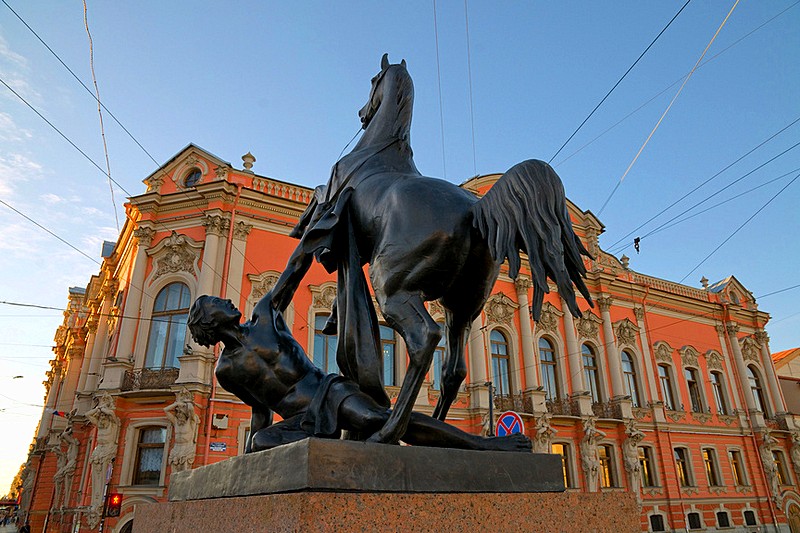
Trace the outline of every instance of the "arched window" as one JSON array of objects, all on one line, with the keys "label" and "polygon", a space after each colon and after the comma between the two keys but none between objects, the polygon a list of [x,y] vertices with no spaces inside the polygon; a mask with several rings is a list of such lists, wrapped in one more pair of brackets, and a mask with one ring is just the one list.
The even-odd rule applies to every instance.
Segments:
[{"label": "arched window", "polygon": [[546,400],[554,400],[560,398],[560,392],[557,377],[557,362],[553,345],[547,338],[540,338],[538,344],[541,368],[542,382],[546,395]]},{"label": "arched window", "polygon": [[388,326],[380,325],[380,333],[383,356],[383,361],[384,369],[383,373],[385,386],[395,386],[395,351],[396,343],[394,330]]},{"label": "arched window", "polygon": [[669,410],[675,410],[676,406],[674,401],[670,370],[668,366],[661,363],[658,367],[658,374],[664,402],[665,408]]},{"label": "arched window", "polygon": [[152,315],[145,362],[146,368],[154,369],[179,368],[178,356],[183,353],[186,337],[188,315],[191,299],[189,288],[181,282],[176,282],[168,285],[161,290],[156,297]]},{"label": "arched window", "polygon": [[315,314],[314,331],[314,336],[313,359],[314,364],[326,373],[331,373],[338,374],[339,370],[336,360],[336,355],[338,339],[337,335],[327,335],[323,331],[329,315],[325,314]]},{"label": "arched window", "polygon": [[511,384],[510,378],[509,357],[508,343],[505,336],[499,330],[493,330],[490,335],[491,352],[492,362],[492,379],[495,389],[496,394],[503,396],[507,396],[511,394],[510,384]]},{"label": "arched window", "polygon": [[188,172],[184,180],[184,187],[188,188],[193,187],[199,182],[202,176],[202,172],[196,168]]},{"label": "arched window", "polygon": [[636,374],[632,355],[628,350],[623,350],[621,354],[622,370],[627,394],[631,397],[632,404],[635,408],[641,406],[636,378]]},{"label": "arched window", "polygon": [[439,323],[442,333],[442,336],[434,351],[431,369],[432,382],[431,387],[434,390],[441,390],[441,380],[442,366],[445,355],[446,345],[445,329],[444,324]]},{"label": "arched window", "polygon": [[588,344],[583,344],[581,347],[584,375],[587,387],[594,403],[600,402],[599,371],[598,373],[597,359],[593,349]]},{"label": "arched window", "polygon": [[760,410],[762,413],[767,414],[766,408],[766,403],[764,397],[760,379],[757,370],[751,365],[747,367],[747,376],[755,404],[756,409]]}]

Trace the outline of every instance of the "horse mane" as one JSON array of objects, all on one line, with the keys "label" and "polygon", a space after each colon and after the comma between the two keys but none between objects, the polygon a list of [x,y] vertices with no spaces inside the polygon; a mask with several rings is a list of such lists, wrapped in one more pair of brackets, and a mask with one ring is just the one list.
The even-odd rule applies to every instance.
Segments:
[{"label": "horse mane", "polygon": [[396,64],[388,66],[383,83],[392,82],[396,100],[397,118],[394,133],[403,141],[409,142],[410,128],[413,109],[414,95],[414,88],[413,81],[405,66],[401,64]]}]

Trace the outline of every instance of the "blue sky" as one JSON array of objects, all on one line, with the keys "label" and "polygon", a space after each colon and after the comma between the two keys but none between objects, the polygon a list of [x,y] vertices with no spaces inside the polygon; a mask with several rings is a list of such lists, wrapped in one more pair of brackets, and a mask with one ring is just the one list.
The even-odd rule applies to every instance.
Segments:
[{"label": "blue sky", "polygon": [[[467,2],[470,34],[467,40],[465,2],[437,1],[438,55],[433,2],[99,2],[87,0],[96,76],[103,102],[161,165],[191,141],[241,168],[241,155],[249,151],[256,156],[256,173],[310,186],[324,182],[341,149],[360,127],[356,111],[363,105],[384,51],[394,63],[405,57],[417,91],[411,142],[420,171],[458,183],[475,174],[501,172],[525,158],[549,159],[685,2]],[[800,8],[795,1],[740,1],[696,70],[604,211],[599,211],[735,2],[693,0],[590,120],[553,161],[572,202],[599,215],[606,227],[600,246],[616,252],[615,241],[800,117],[800,32]],[[800,172],[799,121],[634,235],[644,236],[652,229],[788,149],[785,153],[696,209],[700,210],[762,185],[758,189],[642,240],[640,255],[627,248],[633,270],[698,287],[702,275],[713,282],[733,274],[758,297],[797,284],[800,181],[792,183],[697,270],[692,269]],[[10,91],[0,85],[0,198],[99,261],[101,241],[116,239],[114,210],[106,177]],[[95,101],[5,5],[0,5],[0,77],[103,168],[105,164]],[[44,376],[55,330],[62,318],[59,312],[0,305],[0,427],[15,429],[0,450],[0,492],[4,492],[23,458],[41,411]],[[64,307],[69,286],[84,286],[98,266],[0,204],[0,300]],[[90,88],[89,49],[81,1],[6,1]],[[144,192],[141,180],[158,167],[108,115],[104,116],[112,176],[130,195]],[[774,317],[768,327],[773,352],[799,345],[798,288],[759,299],[759,306]],[[115,186],[116,211],[122,221],[125,192]]]}]

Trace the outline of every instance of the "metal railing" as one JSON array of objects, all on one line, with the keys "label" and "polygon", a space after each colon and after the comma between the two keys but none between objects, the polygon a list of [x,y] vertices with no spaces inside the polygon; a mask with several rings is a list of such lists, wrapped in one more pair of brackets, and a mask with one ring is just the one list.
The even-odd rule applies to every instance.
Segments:
[{"label": "metal railing", "polygon": [[179,368],[149,369],[145,368],[140,370],[133,370],[125,371],[121,386],[121,391],[151,390],[158,389],[168,389],[177,380],[179,373]]}]

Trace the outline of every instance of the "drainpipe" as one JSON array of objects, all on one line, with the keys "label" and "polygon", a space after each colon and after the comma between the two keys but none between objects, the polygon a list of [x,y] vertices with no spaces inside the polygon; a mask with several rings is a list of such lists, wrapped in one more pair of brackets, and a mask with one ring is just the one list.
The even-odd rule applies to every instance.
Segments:
[{"label": "drainpipe", "polygon": [[[235,224],[236,210],[243,186],[243,183],[238,183],[236,196],[232,207],[229,227],[228,238],[226,244],[221,282],[220,297],[224,299],[227,293],[230,257]],[[209,396],[205,429],[206,436],[203,457],[203,465],[207,465],[210,451],[211,427],[213,412],[212,406],[215,401],[216,389],[217,383],[212,369],[211,384],[211,391]],[[214,358],[213,365],[215,368],[219,353],[219,349],[218,344],[214,346],[213,353]]]},{"label": "drainpipe", "polygon": [[[763,481],[766,488],[766,496],[775,531],[779,531],[779,527],[773,501],[770,494],[769,481],[764,470],[764,466],[759,456],[756,462]],[[750,410],[746,409],[748,422],[751,432],[751,438],[753,442],[755,454],[759,454],[759,445],[755,434],[755,430],[751,415]],[[722,303],[724,320],[722,321],[726,327],[731,320],[729,308],[727,303]],[[723,336],[731,354],[733,353],[733,347],[729,336],[726,334]],[[741,386],[743,382],[739,375],[737,366],[733,364],[733,369],[737,380]],[[756,498],[758,495],[754,482],[753,488],[756,493]]]}]

